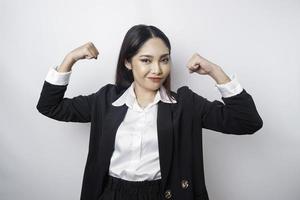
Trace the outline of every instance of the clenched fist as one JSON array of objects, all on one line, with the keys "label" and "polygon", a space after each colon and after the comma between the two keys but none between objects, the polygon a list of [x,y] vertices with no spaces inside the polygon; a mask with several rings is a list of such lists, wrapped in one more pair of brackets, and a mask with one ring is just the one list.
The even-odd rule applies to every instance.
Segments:
[{"label": "clenched fist", "polygon": [[220,67],[215,64],[202,57],[197,53],[196,53],[188,60],[187,65],[186,67],[188,68],[190,73],[191,73],[195,72],[203,75],[210,74],[214,69]]},{"label": "clenched fist", "polygon": [[68,54],[68,56],[74,60],[75,62],[81,59],[90,59],[95,58],[96,60],[99,53],[97,49],[92,42],[89,42],[75,49]]},{"label": "clenched fist", "polygon": [[96,60],[99,53],[98,51],[92,42],[89,42],[73,50],[69,53],[65,57],[62,63],[57,70],[59,72],[69,72],[72,68],[75,62],[76,63],[78,60],[83,59],[90,59],[95,58]]}]

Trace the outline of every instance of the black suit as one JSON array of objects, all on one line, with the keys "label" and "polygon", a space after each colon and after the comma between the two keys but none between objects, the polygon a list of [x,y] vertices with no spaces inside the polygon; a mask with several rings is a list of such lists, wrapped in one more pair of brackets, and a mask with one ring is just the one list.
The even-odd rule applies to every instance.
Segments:
[{"label": "black suit", "polygon": [[[169,198],[176,200],[208,199],[205,183],[203,165],[202,142],[202,128],[205,128],[229,134],[253,134],[262,127],[263,123],[257,111],[252,98],[244,89],[240,94],[227,98],[221,97],[225,104],[216,100],[211,102],[195,93],[186,86],[177,89],[177,93],[173,92],[172,93],[178,103],[172,104],[165,103],[160,101],[158,104],[157,125],[159,148],[159,155],[162,179],[162,188],[165,198]],[[117,98],[121,96],[124,90],[119,92],[116,86],[112,84],[107,84],[98,91],[90,95],[86,96],[80,95],[73,98],[63,98],[68,85],[64,86],[53,85],[45,81],[42,90],[37,106],[38,111],[48,117],[61,121],[74,122],[91,122],[89,149],[83,180],[81,195],[81,200],[97,200],[101,194],[103,189],[105,179],[108,172],[110,160],[114,149],[114,144],[116,132],[125,115],[128,108],[125,104],[119,107],[111,105]]]}]

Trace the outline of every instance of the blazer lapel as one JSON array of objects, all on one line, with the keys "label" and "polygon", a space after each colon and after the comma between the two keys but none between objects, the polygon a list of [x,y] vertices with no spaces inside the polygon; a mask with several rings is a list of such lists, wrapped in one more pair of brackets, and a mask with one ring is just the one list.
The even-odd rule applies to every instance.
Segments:
[{"label": "blazer lapel", "polygon": [[119,126],[123,120],[127,112],[128,108],[125,104],[124,105],[116,107],[114,106],[110,106],[109,110],[103,122],[102,136],[101,139],[99,147],[100,151],[99,164],[106,167],[109,167],[110,160],[114,149],[115,139],[116,133]]},{"label": "blazer lapel", "polygon": [[167,178],[170,170],[170,166],[172,161],[173,137],[172,120],[171,104],[165,103],[164,103],[160,101],[158,104],[157,124],[159,152],[160,166],[161,170],[162,182],[162,188],[164,189],[166,184]]}]

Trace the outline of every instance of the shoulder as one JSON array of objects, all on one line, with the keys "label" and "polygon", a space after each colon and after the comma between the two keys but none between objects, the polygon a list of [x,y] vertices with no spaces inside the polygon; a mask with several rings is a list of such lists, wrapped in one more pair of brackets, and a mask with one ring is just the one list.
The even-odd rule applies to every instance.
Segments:
[{"label": "shoulder", "polygon": [[175,98],[179,100],[183,98],[185,98],[191,96],[194,92],[187,86],[182,86],[178,88],[176,92],[172,91],[171,92],[171,93]]},{"label": "shoulder", "polygon": [[177,94],[181,95],[185,95],[190,94],[193,92],[188,86],[182,86],[177,89]]},{"label": "shoulder", "polygon": [[187,86],[183,86],[179,87],[176,91],[176,92],[172,90],[171,91],[172,98],[173,96],[177,102],[178,103],[182,105],[183,103],[183,105],[192,106],[193,102],[193,94],[194,92]]},{"label": "shoulder", "polygon": [[99,89],[96,93],[99,98],[104,98],[108,100],[113,100],[117,98],[121,95],[123,94],[123,92],[127,89],[123,88],[119,88],[117,85],[110,83],[108,83],[106,84]]}]

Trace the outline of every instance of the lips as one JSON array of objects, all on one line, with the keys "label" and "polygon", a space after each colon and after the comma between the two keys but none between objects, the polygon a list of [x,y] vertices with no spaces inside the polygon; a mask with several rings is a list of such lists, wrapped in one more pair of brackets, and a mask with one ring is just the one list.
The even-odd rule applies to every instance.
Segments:
[{"label": "lips", "polygon": [[149,79],[155,82],[159,82],[162,78],[153,77],[149,77]]},{"label": "lips", "polygon": [[148,78],[153,79],[162,79],[162,78],[150,77]]}]

